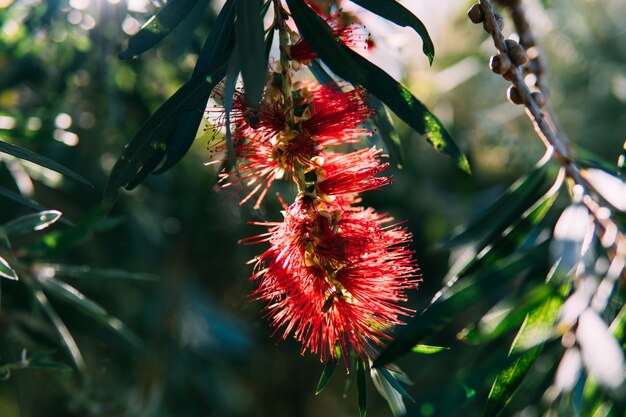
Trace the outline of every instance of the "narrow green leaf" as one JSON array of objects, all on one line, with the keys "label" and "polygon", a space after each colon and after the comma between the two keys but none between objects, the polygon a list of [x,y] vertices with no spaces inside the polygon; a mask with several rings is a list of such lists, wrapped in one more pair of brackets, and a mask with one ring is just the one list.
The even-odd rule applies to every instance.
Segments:
[{"label": "narrow green leaf", "polygon": [[[218,60],[230,56],[229,52],[233,47],[234,42],[235,0],[228,0],[220,12],[215,21],[200,53],[193,72],[192,77],[207,73],[211,67],[219,64]],[[198,129],[203,118],[209,95],[205,95],[199,98],[197,102],[192,105],[190,109],[182,111],[175,124],[173,136],[166,149],[166,159],[162,166],[153,172],[154,175],[162,174],[179,162],[188,151],[195,140]]]},{"label": "narrow green leaf", "polygon": [[499,198],[490,206],[482,212],[481,216],[472,222],[461,232],[441,244],[445,247],[453,247],[476,240],[491,232],[493,237],[497,236],[522,215],[525,211],[539,200],[550,188],[555,181],[550,177],[547,164],[541,164],[524,177],[517,181]]},{"label": "narrow green leaf", "polygon": [[413,346],[411,349],[412,352],[420,354],[429,355],[441,352],[449,349],[449,347],[435,346],[429,345],[420,344]]},{"label": "narrow green leaf", "polygon": [[173,30],[188,14],[199,0],[169,0],[165,5],[142,26],[141,30],[131,37],[128,41],[127,47],[119,55],[119,59],[129,59],[140,54],[145,52],[153,47]]},{"label": "narrow green leaf", "polygon": [[118,319],[108,314],[106,310],[73,287],[68,284],[53,278],[42,279],[41,282],[46,291],[58,298],[67,302],[77,307],[84,313],[91,318],[105,325],[137,349],[143,349],[142,343],[140,339]]},{"label": "narrow green leaf", "polygon": [[51,305],[43,291],[31,283],[27,283],[33,293],[35,300],[37,301],[56,329],[61,339],[61,341],[77,369],[83,371],[85,368],[85,364],[81,353],[73,337],[62,320]]},{"label": "narrow green leaf", "polygon": [[276,30],[275,32],[274,26],[271,26],[267,35],[265,39],[264,58],[266,63],[268,62],[275,34]]},{"label": "narrow green leaf", "polygon": [[337,365],[337,361],[333,359],[329,359],[326,363],[322,374],[317,385],[315,394],[317,395],[322,392],[328,383]]},{"label": "narrow green leaf", "polygon": [[60,211],[52,210],[40,211],[42,212],[22,216],[12,220],[3,225],[2,228],[7,235],[12,235],[30,232],[31,231],[39,231],[48,227],[61,218],[62,214]]},{"label": "narrow green leaf", "polygon": [[54,352],[44,351],[42,352],[38,352],[31,356],[27,358],[27,367],[31,369],[41,369],[50,370],[67,371],[71,371],[70,367],[63,363],[60,363],[50,358]]},{"label": "narrow green leaf", "polygon": [[[214,87],[224,77],[227,59],[223,56],[223,59],[216,59],[217,64],[198,74],[186,83],[148,118],[136,133],[130,143],[126,146],[111,173],[105,191],[105,201],[106,205],[112,204],[118,193],[118,189],[123,186],[130,190],[140,183],[165,156],[167,147],[178,118],[183,111],[193,109],[198,100],[208,96]],[[206,80],[210,75],[210,83]]]},{"label": "narrow green leaf", "polygon": [[144,273],[137,273],[114,269],[93,268],[88,266],[62,265],[58,264],[42,264],[37,267],[41,270],[49,269],[52,276],[58,276],[72,278],[90,279],[121,280],[126,280],[147,281],[154,282],[159,280],[159,277],[155,275]]},{"label": "narrow green leaf", "polygon": [[396,81],[384,71],[334,38],[327,24],[301,0],[286,0],[293,18],[300,32],[306,41],[330,69],[340,77],[356,85],[360,85],[383,102],[401,119],[420,134],[426,134],[427,140],[436,150],[450,156],[460,168],[467,172],[471,171],[467,159],[435,116],[404,86]]},{"label": "narrow green leaf", "polygon": [[376,14],[385,19],[403,27],[410,27],[422,38],[423,46],[422,50],[427,57],[431,66],[435,53],[434,45],[426,28],[422,21],[413,14],[401,4],[394,0],[350,0],[354,3]]},{"label": "narrow green leaf", "polygon": [[17,281],[19,279],[16,272],[15,271],[4,258],[0,256],[0,278],[4,278]]},{"label": "narrow green leaf", "polygon": [[346,398],[351,389],[354,384],[354,381],[356,377],[356,372],[357,360],[359,360],[355,352],[351,351],[348,357],[348,374],[346,378],[346,382],[344,388],[343,397]]},{"label": "narrow green leaf", "polygon": [[237,19],[235,25],[237,44],[237,48],[243,81],[246,101],[250,106],[255,107],[259,105],[267,78],[267,64],[264,54],[264,33],[262,16],[260,15],[261,5],[261,0],[236,0]]},{"label": "narrow green leaf", "polygon": [[6,188],[0,186],[0,196],[4,197],[13,201],[32,210],[39,211],[43,211],[47,209],[35,201],[25,197]]},{"label": "narrow green leaf", "polygon": [[369,96],[366,101],[368,105],[374,109],[375,113],[371,121],[375,128],[374,130],[374,134],[380,137],[388,150],[390,156],[397,167],[401,168],[404,163],[404,159],[400,139],[392,120],[384,104],[377,98],[373,96]]},{"label": "narrow green leaf", "polygon": [[404,391],[404,389],[390,372],[385,369],[387,376],[384,376],[382,371],[375,368],[370,368],[370,375],[375,388],[387,402],[394,416],[395,417],[405,416],[406,412],[406,407],[404,403],[402,394],[392,385],[387,377],[388,377],[398,385],[400,389]]},{"label": "narrow green leaf", "polygon": [[500,414],[512,398],[515,392],[526,376],[540,354],[547,334],[552,333],[552,327],[563,303],[563,298],[557,295],[549,298],[546,302],[527,316],[511,346],[510,354],[525,352],[496,377],[488,397],[484,417],[494,417]]},{"label": "narrow green leaf", "polygon": [[[548,242],[544,243],[525,251],[520,251],[513,257],[502,263],[476,273],[465,278],[463,286],[452,287],[447,293],[447,298],[437,297],[430,306],[412,320],[397,334],[393,340],[374,362],[374,366],[378,368],[394,360],[399,356],[409,351],[429,335],[441,329],[454,317],[469,307],[481,303],[487,309],[508,293],[510,286],[517,275],[527,270],[538,263],[545,261],[547,254]],[[457,320],[460,324],[463,320]]]},{"label": "narrow green leaf", "polygon": [[0,140],[0,153],[3,153],[11,155],[17,158],[29,161],[43,167],[59,173],[89,186],[93,187],[86,179],[63,165],[29,150],[10,143],[6,142]]},{"label": "narrow green leaf", "polygon": [[357,381],[357,389],[358,395],[359,411],[360,417],[365,417],[367,412],[367,399],[366,378],[365,365],[363,361],[359,359],[357,362],[357,373],[356,377]]},{"label": "narrow green leaf", "polygon": [[398,393],[412,402],[415,403],[415,401],[412,397],[401,384],[392,373],[392,372],[385,368],[380,368],[380,373]]}]

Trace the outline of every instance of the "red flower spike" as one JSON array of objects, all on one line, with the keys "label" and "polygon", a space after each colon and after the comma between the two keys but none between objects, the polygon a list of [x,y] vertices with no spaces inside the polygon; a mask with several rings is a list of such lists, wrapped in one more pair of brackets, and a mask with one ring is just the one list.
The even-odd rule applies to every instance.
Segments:
[{"label": "red flower spike", "polygon": [[[247,107],[242,91],[237,90],[233,97],[231,120],[234,127],[232,137],[237,158],[240,163],[237,170],[220,174],[219,186],[225,188],[238,184],[243,186],[230,195],[237,194],[246,188],[250,190],[239,204],[243,204],[257,195],[254,208],[259,208],[270,187],[276,179],[291,179],[295,162],[305,166],[317,166],[313,160],[327,147],[357,142],[359,136],[370,134],[367,130],[359,127],[374,113],[365,103],[363,90],[359,88],[344,92],[335,87],[310,84],[304,84],[297,92],[303,107],[297,126],[286,127],[286,115],[281,106],[275,103],[264,102],[253,115]],[[221,138],[211,145],[211,150],[216,153],[225,151],[227,147],[225,139]],[[224,119],[223,112],[217,116],[216,129],[223,127]],[[374,178],[371,182],[382,186],[385,182]],[[372,184],[362,190],[378,187]],[[350,192],[346,190],[336,194]]]},{"label": "red flower spike", "polygon": [[284,222],[268,224],[270,233],[249,240],[252,242],[268,241],[272,247],[256,260],[256,271],[251,278],[260,284],[253,297],[267,302],[267,316],[284,339],[293,334],[294,338],[302,343],[302,353],[309,351],[322,359],[337,358],[337,346],[344,358],[349,347],[354,348],[358,354],[364,356],[388,337],[384,330],[403,321],[399,317],[412,315],[412,311],[397,304],[406,300],[405,290],[416,287],[418,269],[407,246],[411,238],[410,234],[398,226],[384,227],[391,219],[377,214],[372,210],[340,211],[330,212],[319,210],[311,200],[302,197],[286,211]]},{"label": "red flower spike", "polygon": [[[333,35],[336,39],[340,40],[348,47],[354,49],[367,49],[369,42],[369,35],[364,26],[358,22],[356,18],[344,12],[336,12],[325,19],[326,23],[330,26]],[[289,55],[293,60],[302,62],[317,58],[318,56],[303,38],[301,38],[289,48]]]},{"label": "red flower spike", "polygon": [[323,161],[321,164],[321,175],[318,175],[317,191],[330,196],[334,196],[346,194],[357,194],[366,191],[378,189],[390,183],[391,179],[388,177],[376,177],[376,175],[388,167],[389,163],[381,164],[379,159],[383,151],[375,148],[370,148],[357,151],[347,154],[327,154],[323,155]]}]

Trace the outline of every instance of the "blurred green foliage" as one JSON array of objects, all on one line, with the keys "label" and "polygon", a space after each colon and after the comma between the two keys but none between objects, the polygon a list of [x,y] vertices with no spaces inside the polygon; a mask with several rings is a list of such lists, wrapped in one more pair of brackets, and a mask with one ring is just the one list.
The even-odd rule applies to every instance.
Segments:
[{"label": "blurred green foliage", "polygon": [[[256,255],[254,248],[236,244],[239,239],[259,232],[246,221],[277,217],[280,207],[274,198],[258,213],[213,191],[216,167],[206,166],[208,134],[200,137],[180,164],[162,176],[151,176],[133,191],[123,194],[108,214],[100,205],[108,175],[122,149],[145,119],[187,80],[217,13],[202,0],[162,43],[137,59],[123,61],[117,58],[124,42],[162,3],[90,0],[0,1],[0,140],[33,150],[73,170],[93,184],[93,188],[33,164],[0,153],[0,186],[38,202],[36,213],[45,208],[60,210],[62,219],[40,230],[35,226],[20,234],[5,233],[11,221],[33,213],[32,209],[3,197],[0,207],[2,254],[14,254],[21,281],[0,281],[0,416],[355,416],[358,412],[356,401],[342,400],[341,365],[320,396],[313,396],[322,366],[316,358],[299,356],[299,347],[290,340],[277,345],[260,313],[261,306],[248,300],[250,267],[244,263]],[[462,5],[450,3],[433,39],[438,52],[433,68],[410,66],[415,50],[405,57],[409,84],[434,110],[469,156],[474,174],[470,178],[420,140],[403,141],[404,170],[393,172],[395,184],[365,197],[368,204],[407,221],[425,281],[410,303],[419,312],[440,288],[458,252],[436,246],[458,226],[481,213],[518,178],[530,170],[545,151],[521,111],[504,101],[506,83],[489,72],[486,64],[492,51],[484,33],[468,22]],[[626,129],[626,43],[624,39],[626,12],[621,1],[553,1],[547,10],[532,3],[531,16],[549,61],[553,104],[572,140],[613,163],[620,155]],[[488,290],[499,290],[493,277],[481,284],[479,295],[460,289],[456,296],[468,303],[469,311],[453,316],[428,344],[449,348],[431,354],[407,353],[398,360],[415,385],[407,389],[416,402],[408,409],[411,416],[481,415],[493,381],[507,363],[524,358],[507,356],[526,311],[502,322],[485,315],[519,306],[530,308],[563,301],[560,283],[538,290],[550,266],[544,263],[525,272],[529,280],[506,284],[507,299],[489,298]],[[536,415],[541,393],[550,385],[563,348],[554,337],[543,345],[530,378],[524,379],[507,410]],[[497,266],[504,275],[518,261],[503,258],[520,249],[548,257],[539,237],[530,233],[522,241],[506,247]],[[574,401],[601,405],[606,392],[589,383],[561,400],[563,411]],[[561,194],[532,225],[552,224],[570,200]],[[370,415],[389,415],[384,400],[369,395]],[[70,341],[62,338],[64,326],[74,340],[84,367]],[[400,136],[416,135],[398,122]],[[550,165],[547,172],[553,180],[557,171]],[[582,415],[594,415],[595,409],[583,409]],[[467,274],[479,283],[482,276]],[[611,305],[613,317],[620,306]]]}]

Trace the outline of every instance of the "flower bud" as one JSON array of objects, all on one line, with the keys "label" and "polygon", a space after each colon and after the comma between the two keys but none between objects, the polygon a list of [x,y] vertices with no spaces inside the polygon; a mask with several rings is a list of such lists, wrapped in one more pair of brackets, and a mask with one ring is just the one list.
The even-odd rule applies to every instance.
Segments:
[{"label": "flower bud", "polygon": [[511,62],[508,56],[503,54],[497,54],[499,55],[492,56],[489,64],[490,68],[494,73],[502,75],[506,73],[511,67]]},{"label": "flower bud", "polygon": [[480,4],[476,3],[468,10],[468,16],[471,21],[475,24],[476,24],[480,23],[484,21],[484,16],[480,6]]},{"label": "flower bud", "polygon": [[507,97],[509,101],[516,105],[523,104],[523,101],[518,89],[514,86],[510,86],[507,91]]},{"label": "flower bud", "polygon": [[508,38],[505,42],[508,52],[509,57],[510,57],[512,62],[517,66],[521,66],[525,65],[528,61],[528,57],[523,47],[517,42]]}]

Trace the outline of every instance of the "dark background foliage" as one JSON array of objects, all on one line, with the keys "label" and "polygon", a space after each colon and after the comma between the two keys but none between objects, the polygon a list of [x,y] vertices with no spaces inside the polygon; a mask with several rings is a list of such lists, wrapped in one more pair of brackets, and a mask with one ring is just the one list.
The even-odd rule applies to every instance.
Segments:
[{"label": "dark background foliage", "polygon": [[[299,355],[299,346],[291,340],[279,343],[262,317],[260,303],[250,302],[249,261],[261,250],[236,243],[240,239],[260,232],[247,221],[279,218],[280,204],[272,197],[259,213],[213,190],[216,166],[206,166],[209,135],[199,137],[183,161],[164,175],[150,177],[133,191],[124,192],[108,214],[101,205],[108,174],[122,149],[142,122],[190,76],[198,53],[215,18],[217,5],[202,0],[162,44],[136,59],[123,61],[117,57],[123,43],[160,3],[83,0],[38,2],[0,0],[0,139],[32,150],[63,164],[88,180],[93,187],[0,153],[0,186],[33,198],[44,207],[59,210],[74,227],[58,222],[43,231],[18,236],[12,243],[24,257],[34,278],[46,264],[86,265],[103,271],[70,274],[62,278],[125,323],[141,339],[141,346],[93,318],[88,307],[50,295],[50,303],[67,326],[84,357],[87,371],[26,369],[12,371],[0,385],[0,416],[284,416],[357,415],[356,401],[342,399],[344,380],[339,371],[322,394],[313,396],[322,364],[314,357]],[[409,46],[397,47],[388,27],[371,27],[373,35],[381,33],[380,49],[389,48],[398,59],[393,70],[435,111],[470,158],[474,175],[463,174],[449,159],[436,153],[402,123],[398,123],[406,160],[402,170],[393,170],[394,184],[365,196],[366,203],[403,220],[414,235],[414,249],[425,280],[409,302],[417,309],[424,307],[440,287],[454,256],[436,245],[462,223],[476,216],[534,164],[545,151],[521,111],[504,101],[505,82],[489,73],[486,63],[491,52],[485,33],[470,24],[464,13],[468,2],[448,1],[424,17],[438,50],[433,67],[417,51],[421,45],[415,34]],[[550,63],[549,79],[556,109],[573,140],[614,164],[621,151],[626,127],[626,83],[625,12],[619,0],[594,2],[554,0],[546,10],[531,2],[531,15]],[[493,364],[505,356],[515,332],[479,345],[457,341],[454,322],[433,341],[452,349],[433,355],[406,354],[399,361],[415,385],[407,388],[416,400],[414,415],[479,415],[498,367]],[[42,316],[33,294],[12,281],[1,281],[0,364],[18,363],[24,348],[31,356],[46,350],[51,364],[69,364],[68,355]],[[0,206],[0,224],[33,211],[6,198]],[[370,415],[389,415],[383,400],[370,395]],[[535,398],[522,390],[515,401],[525,405]],[[552,362],[544,358],[548,368],[560,359],[555,352]],[[556,206],[565,207],[569,199],[561,198]]]}]

